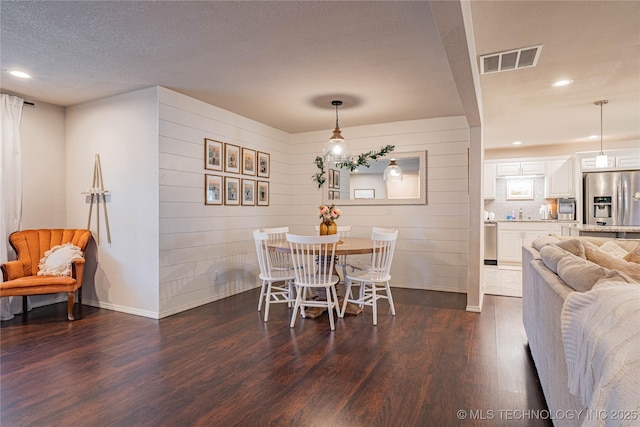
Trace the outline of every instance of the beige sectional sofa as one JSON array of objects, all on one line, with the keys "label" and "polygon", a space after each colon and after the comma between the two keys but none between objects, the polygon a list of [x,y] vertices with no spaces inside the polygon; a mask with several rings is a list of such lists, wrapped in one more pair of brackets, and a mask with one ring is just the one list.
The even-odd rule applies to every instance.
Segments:
[{"label": "beige sectional sofa", "polygon": [[532,245],[523,247],[523,320],[531,352],[550,413],[555,426],[581,426],[588,415],[587,408],[581,404],[580,399],[570,393],[568,385],[568,372],[561,328],[561,316],[563,305],[570,293],[577,292],[587,292],[596,285],[609,280],[617,280],[640,283],[640,240],[627,240],[587,237],[574,237],[544,236],[535,240]]}]

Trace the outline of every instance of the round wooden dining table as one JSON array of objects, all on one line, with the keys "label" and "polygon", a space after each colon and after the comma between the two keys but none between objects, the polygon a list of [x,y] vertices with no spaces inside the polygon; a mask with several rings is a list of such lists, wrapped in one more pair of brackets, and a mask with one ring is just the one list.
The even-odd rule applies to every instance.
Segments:
[{"label": "round wooden dining table", "polygon": [[[338,256],[343,255],[352,255],[373,253],[373,241],[369,238],[344,238],[339,240],[334,254]],[[269,248],[278,252],[290,253],[290,248],[289,243],[285,240],[278,240],[276,241],[270,241],[268,244]]]}]

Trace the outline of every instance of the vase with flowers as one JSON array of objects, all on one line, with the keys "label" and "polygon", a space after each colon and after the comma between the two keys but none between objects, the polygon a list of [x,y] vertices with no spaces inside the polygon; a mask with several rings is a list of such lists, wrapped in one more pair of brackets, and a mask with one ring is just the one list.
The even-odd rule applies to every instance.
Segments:
[{"label": "vase with flowers", "polygon": [[322,221],[320,224],[320,235],[328,235],[337,234],[337,226],[335,222],[341,215],[340,209],[336,208],[334,203],[329,206],[323,205],[319,206],[319,217]]}]

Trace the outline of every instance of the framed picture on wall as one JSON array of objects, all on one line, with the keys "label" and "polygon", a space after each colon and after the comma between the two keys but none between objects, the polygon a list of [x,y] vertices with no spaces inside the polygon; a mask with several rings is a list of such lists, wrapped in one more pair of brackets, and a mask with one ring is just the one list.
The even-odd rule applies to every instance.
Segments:
[{"label": "framed picture on wall", "polygon": [[340,171],[335,169],[331,171],[332,173],[332,177],[333,187],[331,188],[338,189],[340,188]]},{"label": "framed picture on wall", "polygon": [[330,191],[329,192],[329,200],[339,200],[340,198],[340,192],[338,191],[332,190]]},{"label": "framed picture on wall", "polygon": [[215,170],[218,171],[222,171],[223,167],[223,143],[221,142],[206,138],[204,139],[205,145],[205,169]]},{"label": "framed picture on wall", "polygon": [[256,180],[242,179],[242,199],[241,204],[244,206],[253,206],[256,204],[256,200],[255,196],[256,192]]},{"label": "framed picture on wall", "polygon": [[375,199],[375,189],[354,189],[354,199]]},{"label": "framed picture on wall", "polygon": [[257,157],[257,177],[270,178],[270,154],[262,152],[258,152]]},{"label": "framed picture on wall", "polygon": [[225,177],[225,181],[224,202],[225,205],[240,205],[240,179],[233,177]]},{"label": "framed picture on wall", "polygon": [[265,181],[257,181],[257,206],[269,206],[269,182]]},{"label": "framed picture on wall", "polygon": [[242,173],[245,175],[251,175],[256,176],[256,152],[257,151],[245,148],[242,148]]},{"label": "framed picture on wall", "polygon": [[225,171],[231,173],[240,173],[240,147],[232,144],[226,143],[225,146]]},{"label": "framed picture on wall", "polygon": [[223,180],[222,176],[213,175],[205,174],[205,205],[221,205],[223,198]]},{"label": "framed picture on wall", "polygon": [[529,179],[518,179],[516,180],[507,180],[506,185],[506,189],[507,193],[506,198],[508,200],[534,200],[533,191],[533,180]]}]

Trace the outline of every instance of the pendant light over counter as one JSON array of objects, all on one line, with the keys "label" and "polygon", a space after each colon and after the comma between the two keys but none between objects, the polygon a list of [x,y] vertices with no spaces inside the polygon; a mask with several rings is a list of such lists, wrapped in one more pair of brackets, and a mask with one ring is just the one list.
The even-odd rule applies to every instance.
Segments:
[{"label": "pendant light over counter", "polygon": [[342,101],[338,100],[335,100],[330,103],[336,107],[336,123],[335,128],[331,137],[325,144],[323,150],[323,157],[329,162],[340,162],[349,161],[351,157],[351,153],[348,145],[342,136],[339,126],[338,115],[338,107],[342,105]]},{"label": "pendant light over counter", "polygon": [[403,172],[401,168],[397,164],[396,159],[390,159],[390,163],[384,171],[383,176],[383,180],[388,181],[403,181]]},{"label": "pendant light over counter", "polygon": [[608,103],[608,100],[600,100],[593,103],[600,106],[600,119],[601,135],[600,148],[600,152],[596,158],[596,168],[605,168],[608,164],[608,160],[607,156],[603,151],[603,105]]}]

